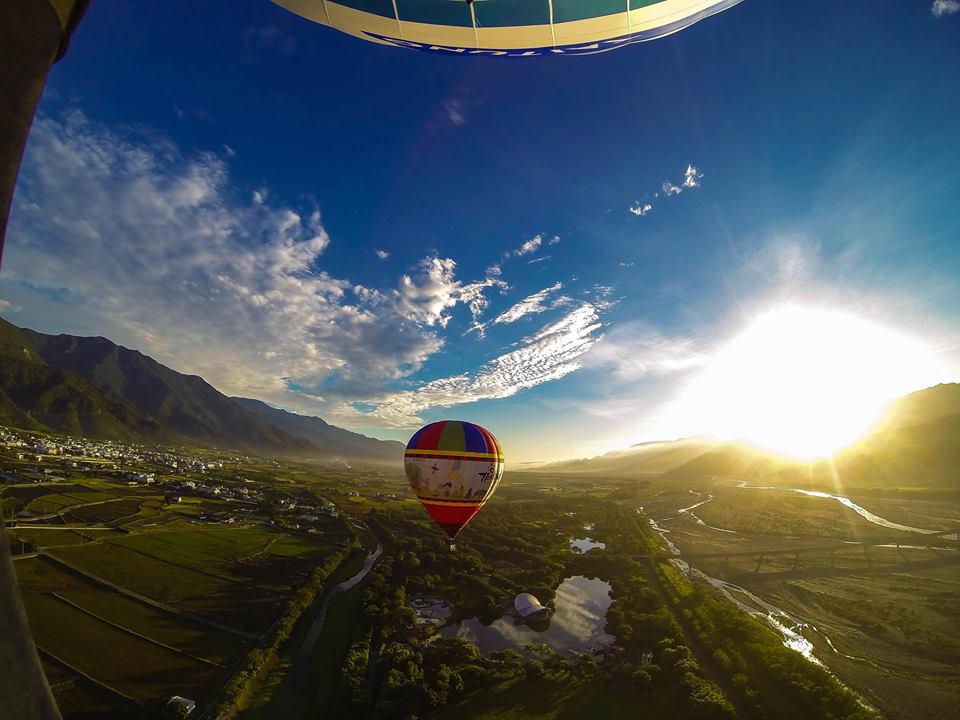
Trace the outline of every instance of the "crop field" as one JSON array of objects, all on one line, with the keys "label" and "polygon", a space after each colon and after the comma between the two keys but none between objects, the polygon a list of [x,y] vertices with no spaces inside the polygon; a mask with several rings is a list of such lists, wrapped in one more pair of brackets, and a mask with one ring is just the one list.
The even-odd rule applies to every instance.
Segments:
[{"label": "crop field", "polygon": [[51,594],[27,593],[24,597],[35,640],[39,648],[71,667],[91,676],[111,679],[108,684],[116,690],[140,703],[153,703],[175,694],[205,698],[215,685],[222,669],[206,664],[121,630],[73,607]]},{"label": "crop field", "polygon": [[142,500],[135,498],[119,498],[97,504],[92,504],[72,509],[62,515],[65,520],[70,523],[77,523],[100,524],[109,523],[125,517],[134,515],[139,512]]},{"label": "crop field", "polygon": [[[47,657],[43,657],[44,670],[50,682],[61,713],[66,718],[97,718],[97,720],[147,720],[150,716],[129,703],[121,700],[108,692],[93,685],[81,677],[63,669],[63,666]],[[54,677],[58,678],[58,683],[53,681]]]},{"label": "crop field", "polygon": [[[291,588],[305,580],[313,567],[337,547],[334,536],[294,536],[264,527],[180,527],[169,525],[163,529],[140,533],[111,535],[102,542],[91,543],[79,544],[79,538],[69,531],[21,532],[27,540],[42,539],[41,545],[64,545],[54,550],[56,556],[90,574],[133,592],[244,631],[261,633],[273,622]],[[119,504],[93,505],[90,510]],[[44,534],[64,537],[45,540]],[[66,538],[77,544],[67,547]]]},{"label": "crop field", "polygon": [[161,610],[119,594],[95,587],[89,589],[65,591],[59,594],[81,608],[123,627],[131,629],[152,640],[175,647],[187,653],[225,666],[248,648],[248,642],[236,636]]},{"label": "crop field", "polygon": [[60,530],[56,529],[32,530],[28,527],[21,526],[10,530],[8,532],[14,552],[18,552],[20,543],[30,544],[35,548],[55,547],[66,545],[77,545],[83,542],[88,542],[95,536],[101,536],[105,533],[88,532],[82,535],[78,531],[67,529]]},{"label": "crop field", "polygon": [[5,488],[3,495],[6,498],[13,498],[25,504],[37,498],[47,495],[68,493],[74,491],[82,491],[86,490],[85,486],[68,483],[58,483],[56,484],[42,484]]}]

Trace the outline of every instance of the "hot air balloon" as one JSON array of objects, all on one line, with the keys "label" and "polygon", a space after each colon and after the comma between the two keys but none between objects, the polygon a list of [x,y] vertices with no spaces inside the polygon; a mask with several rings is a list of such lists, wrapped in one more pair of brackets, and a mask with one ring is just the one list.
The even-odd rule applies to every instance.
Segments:
[{"label": "hot air balloon", "polygon": [[502,449],[494,436],[485,428],[469,422],[448,420],[431,423],[418,430],[408,443],[404,458],[406,476],[418,498],[432,518],[449,536],[451,550],[457,535],[494,493],[502,477],[504,466]]},{"label": "hot air balloon", "polygon": [[598,53],[633,43],[652,40],[678,31],[737,4],[742,0],[272,0],[277,4],[301,16],[372,42],[448,54],[510,56],[514,57],[553,54],[573,55]]}]

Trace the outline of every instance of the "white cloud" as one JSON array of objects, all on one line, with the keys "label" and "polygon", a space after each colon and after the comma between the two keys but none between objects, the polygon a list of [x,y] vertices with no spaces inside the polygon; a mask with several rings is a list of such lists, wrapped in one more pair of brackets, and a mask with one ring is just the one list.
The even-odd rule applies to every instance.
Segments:
[{"label": "white cloud", "polygon": [[[661,185],[661,190],[665,197],[671,197],[681,194],[684,190],[699,187],[703,174],[699,169],[689,163],[678,186],[671,181],[665,180]],[[628,210],[638,216],[646,216],[652,209],[652,204],[645,201],[636,201]],[[654,198],[659,197],[660,192],[655,192]]]},{"label": "white cloud", "polygon": [[9,310],[12,306],[10,302],[4,299],[0,298],[0,311],[5,311]]},{"label": "white cloud", "polygon": [[931,13],[936,17],[940,17],[953,14],[960,13],[960,1],[956,0],[935,0],[931,8]]},{"label": "white cloud", "polygon": [[709,355],[695,339],[687,337],[669,337],[641,322],[629,322],[618,325],[605,335],[585,360],[587,367],[611,370],[616,379],[631,382],[650,375],[664,375],[702,366],[709,360]]},{"label": "white cloud", "polygon": [[632,267],[636,264],[635,263],[634,261],[628,262],[624,262],[622,261],[618,263],[619,268],[620,267]]},{"label": "white cloud", "polygon": [[538,234],[525,242],[517,249],[506,255],[520,256],[527,255],[536,252],[541,246],[543,242],[542,235]]},{"label": "white cloud", "polygon": [[493,321],[496,324],[507,324],[512,323],[528,315],[541,313],[552,307],[546,303],[552,295],[562,289],[563,285],[560,281],[553,285],[528,296],[496,317]]},{"label": "white cloud", "polygon": [[379,259],[384,260],[388,259],[390,255],[388,251],[381,249],[375,249],[375,253]]},{"label": "white cloud", "polygon": [[698,187],[700,183],[700,180],[703,176],[699,169],[689,164],[684,174],[683,187],[687,189]]},{"label": "white cloud", "polygon": [[75,112],[63,119],[40,117],[35,121],[12,212],[3,284],[28,311],[27,325],[63,328],[65,316],[71,331],[103,335],[146,352],[179,371],[199,374],[226,393],[257,397],[275,404],[320,413],[334,421],[358,421],[356,410],[337,417],[345,401],[380,394],[393,382],[415,373],[444,343],[440,333],[456,304],[466,305],[475,319],[486,307],[485,289],[507,285],[493,276],[468,284],[455,278],[456,264],[449,258],[429,257],[392,289],[370,289],[331,275],[322,268],[323,255],[330,242],[317,210],[285,207],[272,203],[265,188],[254,192],[246,204],[231,183],[225,161],[213,154],[186,156],[169,140],[143,132],[121,136]]},{"label": "white cloud", "polygon": [[550,259],[553,255],[543,255],[545,256],[538,257],[527,261],[527,265],[540,263]]},{"label": "white cloud", "polygon": [[224,143],[223,147],[224,151],[228,157],[235,157],[237,154],[236,150],[229,145]]},{"label": "white cloud", "polygon": [[457,126],[463,125],[467,120],[467,119],[464,113],[463,103],[459,100],[453,99],[454,100],[449,100],[444,103],[444,111],[448,120],[452,125]]},{"label": "white cloud", "polygon": [[598,339],[596,333],[600,328],[598,308],[590,303],[584,303],[557,322],[546,326],[534,335],[524,340],[520,348],[493,359],[474,371],[439,379],[426,383],[414,391],[387,393],[371,401],[376,407],[373,413],[389,425],[400,427],[414,426],[422,422],[419,413],[434,407],[448,407],[485,400],[509,397],[525,389],[564,377],[581,368],[581,358]]},{"label": "white cloud", "polygon": [[554,236],[549,240],[547,244],[551,246],[554,245],[558,244],[562,241],[561,240],[559,236]]}]

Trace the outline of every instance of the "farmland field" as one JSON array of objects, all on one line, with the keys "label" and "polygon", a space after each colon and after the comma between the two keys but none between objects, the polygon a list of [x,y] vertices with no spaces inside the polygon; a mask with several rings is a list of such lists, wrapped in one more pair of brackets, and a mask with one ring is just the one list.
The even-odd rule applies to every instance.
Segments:
[{"label": "farmland field", "polygon": [[123,631],[73,607],[51,594],[27,593],[24,597],[35,640],[39,648],[71,667],[91,676],[108,678],[112,688],[140,703],[155,702],[173,694],[185,694],[204,698],[213,690],[221,670]]}]

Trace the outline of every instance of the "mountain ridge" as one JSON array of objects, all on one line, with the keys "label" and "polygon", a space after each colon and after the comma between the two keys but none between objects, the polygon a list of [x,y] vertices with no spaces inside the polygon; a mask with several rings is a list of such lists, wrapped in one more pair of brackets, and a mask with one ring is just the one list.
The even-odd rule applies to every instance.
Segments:
[{"label": "mountain ridge", "polygon": [[321,450],[330,454],[347,459],[359,458],[399,463],[402,459],[405,446],[401,442],[376,439],[332,425],[317,416],[304,415],[271,406],[260,400],[233,396],[232,400],[248,410],[259,415],[276,427],[295,437],[300,437],[308,441]]},{"label": "mountain ridge", "polygon": [[[402,451],[393,458],[382,442],[329,424],[319,418],[307,419],[323,425],[325,432],[314,434],[324,442],[313,443],[305,432],[291,433],[268,420],[265,411],[258,412],[223,394],[199,376],[179,373],[138,350],[127,348],[101,336],[86,337],[63,334],[51,335],[16,326],[0,317],[0,422],[27,429],[52,431],[110,439],[192,443],[223,448],[319,458],[333,455],[358,460],[386,461],[401,458]],[[271,408],[277,418],[300,416]],[[296,422],[280,423],[294,426]]]}]

